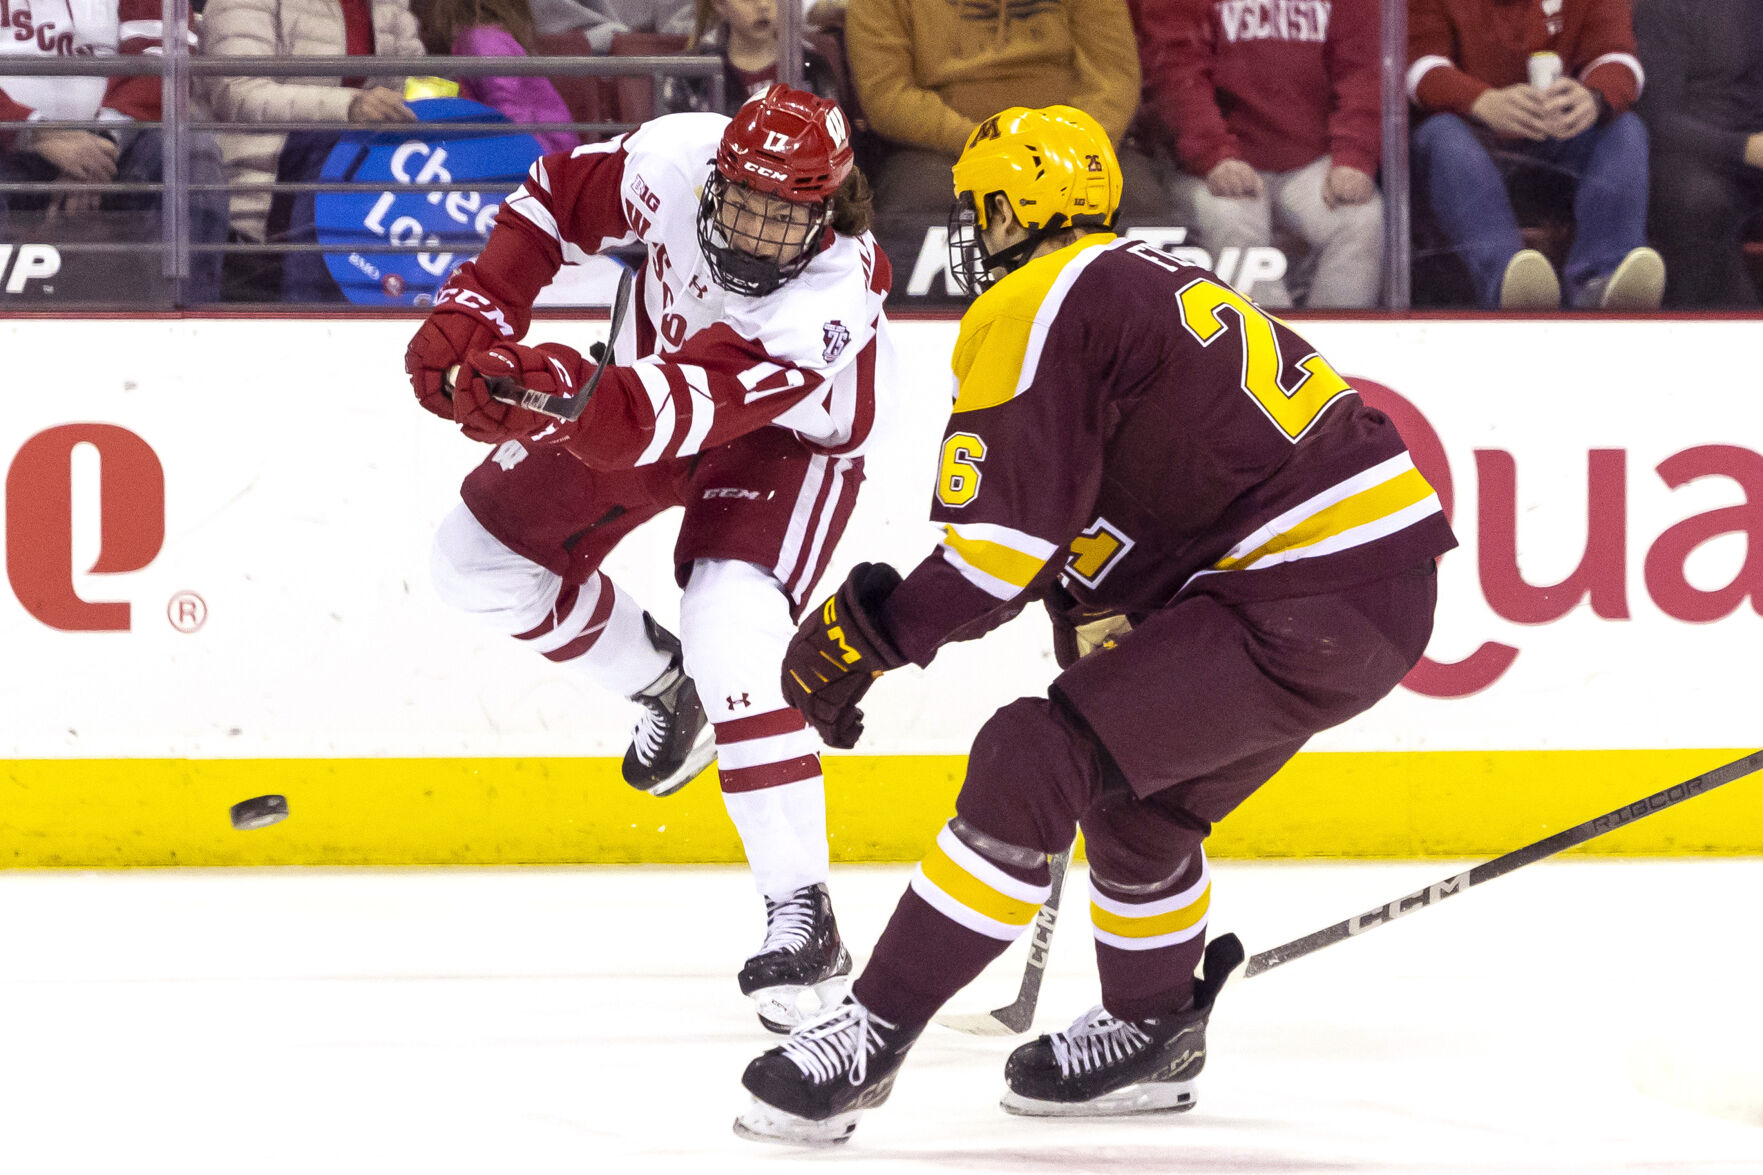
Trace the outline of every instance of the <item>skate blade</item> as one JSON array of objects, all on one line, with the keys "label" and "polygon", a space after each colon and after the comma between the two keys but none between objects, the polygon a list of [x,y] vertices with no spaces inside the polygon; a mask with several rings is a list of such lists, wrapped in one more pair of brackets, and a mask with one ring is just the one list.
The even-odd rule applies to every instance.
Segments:
[{"label": "skate blade", "polygon": [[752,1097],[750,1106],[734,1120],[733,1129],[736,1135],[747,1139],[814,1148],[824,1148],[845,1144],[854,1131],[862,1111],[851,1111],[818,1121],[791,1114]]},{"label": "skate blade", "polygon": [[833,976],[814,985],[779,985],[755,990],[751,993],[759,1020],[768,1030],[785,1036],[802,1024],[833,1008],[844,999],[849,990],[850,975]]},{"label": "skate blade", "polygon": [[1014,1115],[1037,1117],[1117,1117],[1156,1113],[1171,1113],[1189,1110],[1195,1105],[1195,1082],[1142,1082],[1084,1102],[1056,1102],[1025,1097],[1007,1089],[1001,1100],[1002,1109]]},{"label": "skate blade", "polygon": [[672,774],[644,790],[649,794],[658,798],[669,796],[682,789],[713,763],[717,758],[713,726],[707,723],[694,743],[690,753],[680,768]]}]

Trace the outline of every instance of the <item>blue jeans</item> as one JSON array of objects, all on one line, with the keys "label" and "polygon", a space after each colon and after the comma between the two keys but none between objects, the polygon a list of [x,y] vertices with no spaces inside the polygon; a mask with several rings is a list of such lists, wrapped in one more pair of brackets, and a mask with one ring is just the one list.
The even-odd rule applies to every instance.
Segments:
[{"label": "blue jeans", "polygon": [[[128,122],[114,125],[120,137],[116,182],[162,183],[163,179],[163,133],[156,129],[137,130]],[[127,239],[151,240],[159,235],[160,196],[155,193],[112,193],[101,197],[100,214],[91,224],[100,233],[111,224],[127,230]],[[228,201],[226,192],[190,193],[188,208],[191,241],[195,244],[222,244],[227,240]],[[221,254],[194,252],[191,257],[191,273],[183,294],[186,303],[218,301]],[[225,177],[217,140],[209,134],[191,134],[188,178],[191,183],[219,184]],[[57,169],[45,159],[30,152],[0,152],[0,182],[50,182],[59,178]],[[52,202],[47,194],[0,193],[0,244],[13,240],[8,210],[41,211]]]},{"label": "blue jeans", "polygon": [[[1644,245],[1648,194],[1648,140],[1645,125],[1630,111],[1566,140],[1502,142],[1501,149],[1570,175],[1574,182],[1575,232],[1564,273],[1568,302],[1592,278],[1609,275],[1630,251]],[[1524,247],[1502,172],[1477,132],[1460,116],[1440,113],[1428,118],[1413,131],[1411,160],[1414,189],[1425,194],[1436,222],[1469,269],[1482,305],[1498,306],[1500,286],[1508,261]]]}]

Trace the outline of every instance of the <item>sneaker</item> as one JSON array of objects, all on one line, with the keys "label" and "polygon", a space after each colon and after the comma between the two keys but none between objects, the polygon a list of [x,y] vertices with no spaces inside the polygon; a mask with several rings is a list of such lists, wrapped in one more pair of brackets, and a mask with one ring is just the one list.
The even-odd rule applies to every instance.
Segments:
[{"label": "sneaker", "polygon": [[849,996],[819,1018],[798,1028],[787,1042],[751,1061],[741,1080],[753,1098],[749,1108],[735,1119],[734,1133],[746,1138],[808,1146],[831,1146],[847,1141],[863,1111],[886,1102],[903,1059],[923,1028],[907,1030],[876,1015]]},{"label": "sneaker", "polygon": [[[839,936],[826,885],[821,883],[795,890],[789,897],[776,903],[767,898],[767,933],[760,950],[747,960],[738,977],[741,992],[754,999],[759,1020],[770,1031],[786,1034],[809,1018],[837,1004],[845,996],[853,963]],[[804,1002],[811,993],[815,1000],[812,1007],[804,1009]]]},{"label": "sneaker", "polygon": [[1229,973],[1245,956],[1235,935],[1227,935],[1207,945],[1201,978],[1195,984],[1195,1004],[1188,1010],[1167,1016],[1131,1021],[1118,1019],[1099,1006],[1088,1011],[1063,1032],[1047,1035],[1017,1049],[1007,1060],[1002,1107],[1012,1114],[1047,1117],[1097,1117],[1185,1111],[1195,1105],[1195,1080],[1205,1063],[1205,1030],[1216,995]]},{"label": "sneaker", "polygon": [[1558,310],[1561,306],[1561,292],[1558,278],[1552,265],[1542,253],[1533,249],[1522,249],[1509,260],[1502,279],[1499,294],[1499,309],[1504,310],[1527,311]]},{"label": "sneaker", "polygon": [[1576,300],[1577,305],[1584,308],[1613,311],[1645,311],[1658,309],[1661,303],[1666,279],[1665,264],[1660,254],[1652,248],[1643,246],[1630,251],[1610,274],[1594,278],[1587,282]]},{"label": "sneaker", "polygon": [[699,700],[694,681],[683,671],[683,653],[679,640],[645,613],[643,621],[652,645],[670,655],[667,667],[651,684],[630,698],[644,708],[623,761],[622,776],[631,786],[659,797],[673,794],[693,779],[716,759],[714,731]]}]

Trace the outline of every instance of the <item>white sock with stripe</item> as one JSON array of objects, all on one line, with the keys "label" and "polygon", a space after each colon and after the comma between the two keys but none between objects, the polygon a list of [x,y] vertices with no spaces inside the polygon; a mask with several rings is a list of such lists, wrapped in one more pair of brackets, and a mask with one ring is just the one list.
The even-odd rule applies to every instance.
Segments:
[{"label": "white sock with stripe", "polygon": [[461,503],[447,516],[437,531],[431,554],[431,576],[441,600],[526,644],[536,652],[601,686],[628,697],[649,684],[666,668],[668,657],[650,643],[642,621],[643,608],[608,579],[597,572],[579,587],[565,584],[561,577],[501,544]]},{"label": "white sock with stripe", "polygon": [[826,881],[830,873],[818,738],[797,712],[784,703],[779,682],[782,654],[794,632],[786,597],[771,574],[749,563],[724,560],[698,560],[682,601],[681,615],[687,672],[695,679],[701,700],[716,727],[719,770],[727,810],[740,835],[759,893],[777,901],[802,887]]}]

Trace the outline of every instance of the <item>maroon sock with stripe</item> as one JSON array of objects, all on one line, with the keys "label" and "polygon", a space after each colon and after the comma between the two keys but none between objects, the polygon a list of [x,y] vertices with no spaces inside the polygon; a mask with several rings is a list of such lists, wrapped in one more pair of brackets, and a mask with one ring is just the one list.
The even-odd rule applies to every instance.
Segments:
[{"label": "maroon sock with stripe", "polygon": [[1050,873],[1046,863],[1027,869],[1002,865],[976,852],[946,826],[920,865],[852,990],[857,999],[881,1017],[908,1026],[922,1025],[951,997],[974,979],[1028,927],[1050,892]]}]

